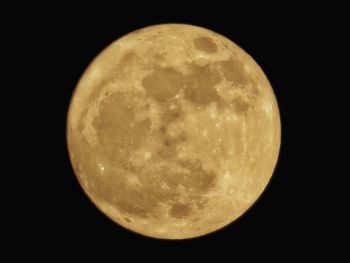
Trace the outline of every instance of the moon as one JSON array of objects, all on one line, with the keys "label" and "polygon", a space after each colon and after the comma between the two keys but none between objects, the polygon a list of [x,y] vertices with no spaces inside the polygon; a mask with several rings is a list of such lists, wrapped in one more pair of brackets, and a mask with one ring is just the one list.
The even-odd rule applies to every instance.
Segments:
[{"label": "moon", "polygon": [[277,162],[281,138],[280,117],[277,102],[269,81],[254,59],[229,39],[210,30],[196,26],[181,24],[162,24],[144,28],[130,33],[113,42],[94,59],[82,76],[76,87],[70,103],[67,120],[67,145],[71,162],[78,181],[86,194],[99,210],[116,223],[129,230],[150,237],[164,239],[184,239],[198,237],[216,231],[233,222],[248,210],[264,191],[272,175]]}]

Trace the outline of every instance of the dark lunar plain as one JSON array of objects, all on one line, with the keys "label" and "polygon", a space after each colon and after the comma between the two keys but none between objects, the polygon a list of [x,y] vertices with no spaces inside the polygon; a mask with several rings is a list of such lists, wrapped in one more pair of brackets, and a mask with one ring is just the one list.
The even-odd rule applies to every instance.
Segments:
[{"label": "dark lunar plain", "polygon": [[[325,63],[319,56],[327,54],[321,40],[331,37],[324,32],[329,29],[324,17],[326,8],[316,7],[278,5],[268,8],[250,3],[247,8],[215,2],[191,6],[173,2],[163,2],[158,5],[140,5],[134,1],[132,7],[110,6],[93,3],[89,12],[82,6],[75,10],[72,6],[60,7],[41,6],[28,8],[25,16],[19,16],[15,31],[20,38],[17,43],[28,57],[21,57],[28,76],[20,76],[28,83],[15,89],[21,96],[18,100],[29,106],[21,108],[21,130],[26,129],[19,137],[25,152],[15,153],[25,156],[25,162],[12,167],[12,176],[24,177],[19,187],[12,191],[23,193],[21,200],[11,207],[17,214],[10,244],[23,246],[29,255],[47,256],[46,260],[56,259],[71,260],[72,255],[77,255],[80,262],[84,256],[90,259],[95,255],[98,261],[110,260],[119,262],[132,261],[135,256],[146,262],[159,259],[163,262],[178,261],[182,262],[210,260],[216,262],[265,260],[276,259],[281,262],[318,257],[329,252],[334,239],[328,238],[330,231],[328,218],[337,213],[336,207],[324,195],[325,189],[336,170],[327,168],[330,151],[324,149],[331,144],[327,138],[334,135],[324,131],[327,127],[336,125],[336,116],[324,109],[330,90],[323,86],[326,76],[313,65]],[[281,118],[282,139],[279,159],[273,176],[265,191],[252,208],[232,224],[214,233],[198,238],[179,241],[160,240],[141,236],[118,226],[99,211],[84,193],[75,176],[69,159],[65,132],[68,107],[74,89],[80,77],[93,58],[114,40],[136,29],[161,23],[187,23],[210,29],[227,37],[243,48],[261,67],[270,81],[278,102]]]}]

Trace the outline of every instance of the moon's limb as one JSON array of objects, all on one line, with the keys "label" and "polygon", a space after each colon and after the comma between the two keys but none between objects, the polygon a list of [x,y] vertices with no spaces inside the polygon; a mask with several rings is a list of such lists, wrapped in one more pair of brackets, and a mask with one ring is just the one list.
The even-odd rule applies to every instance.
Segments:
[{"label": "moon's limb", "polygon": [[145,28],[129,34],[111,44],[91,63],[76,87],[70,106],[67,123],[67,137],[69,151],[74,170],[85,192],[96,206],[115,222],[131,230],[147,236],[170,239],[178,239],[195,237],[215,231],[232,222],[240,216],[254,203],[265,188],[272,174],[277,161],[280,144],[280,121],[277,103],[271,87],[263,72],[250,56],[228,39],[211,31],[195,26],[176,24],[166,24]]}]

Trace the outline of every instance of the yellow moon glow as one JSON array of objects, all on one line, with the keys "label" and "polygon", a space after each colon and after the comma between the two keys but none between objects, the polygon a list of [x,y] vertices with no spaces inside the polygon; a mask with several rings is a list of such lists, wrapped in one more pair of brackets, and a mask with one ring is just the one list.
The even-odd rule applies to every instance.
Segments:
[{"label": "yellow moon glow", "polygon": [[131,33],[117,40],[100,53],[89,66],[79,81],[71,101],[67,123],[67,140],[70,157],[76,176],[87,195],[102,212],[116,223],[130,230],[147,236],[166,239],[181,239],[197,237],[218,230],[240,217],[258,198],[270,180],[277,161],[280,145],[280,119],[277,103],[272,89],[262,70],[250,56],[230,40],[214,32],[200,27],[180,24],[166,24],[148,27]]}]

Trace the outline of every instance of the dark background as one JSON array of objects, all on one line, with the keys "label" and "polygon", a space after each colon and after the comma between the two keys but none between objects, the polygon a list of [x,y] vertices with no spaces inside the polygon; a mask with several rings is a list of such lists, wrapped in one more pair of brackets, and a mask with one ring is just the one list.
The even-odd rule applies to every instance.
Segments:
[{"label": "dark background", "polygon": [[[187,261],[189,255],[200,260],[213,259],[218,262],[238,259],[241,255],[248,261],[258,256],[263,260],[275,258],[281,260],[320,256],[328,253],[333,239],[328,236],[334,225],[328,223],[329,215],[336,213],[334,205],[324,197],[324,186],[329,184],[327,176],[332,174],[327,166],[325,149],[330,143],[326,136],[330,136],[323,119],[331,118],[336,123],[335,116],[323,108],[331,98],[323,84],[327,82],[322,68],[329,66],[325,61],[327,54],[325,39],[333,38],[332,27],[328,22],[330,14],[336,16],[331,8],[319,5],[310,7],[290,5],[258,6],[252,3],[248,7],[230,6],[222,3],[193,5],[167,2],[156,5],[133,3],[129,7],[119,6],[90,6],[89,12],[85,7],[74,8],[70,6],[38,6],[35,12],[27,12],[18,30],[21,40],[17,42],[23,48],[18,52],[27,56],[23,65],[31,72],[26,78],[32,83],[30,87],[25,86],[21,100],[26,101],[36,118],[23,116],[22,123],[28,130],[26,139],[31,145],[26,156],[27,164],[16,169],[35,170],[30,177],[25,179],[24,188],[29,183],[34,185],[24,199],[30,198],[19,218],[21,229],[17,238],[57,256],[68,255],[68,251],[83,255],[98,254],[117,259],[124,253],[130,257],[139,256],[145,260],[164,256],[166,261],[176,259]],[[164,241],[141,236],[119,227],[105,216],[90,202],[75,178],[69,159],[66,144],[65,125],[69,103],[74,89],[80,77],[90,62],[102,49],[121,36],[139,28],[160,23],[186,23],[208,28],[229,38],[250,54],[262,68],[272,84],[279,105],[282,125],[282,143],[278,163],[271,181],[266,190],[252,208],[237,221],[223,229],[209,235],[194,239],[179,241]]]}]

